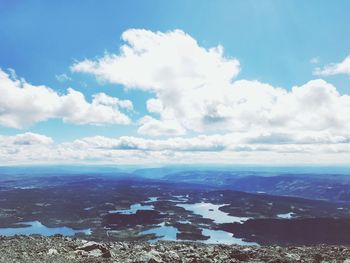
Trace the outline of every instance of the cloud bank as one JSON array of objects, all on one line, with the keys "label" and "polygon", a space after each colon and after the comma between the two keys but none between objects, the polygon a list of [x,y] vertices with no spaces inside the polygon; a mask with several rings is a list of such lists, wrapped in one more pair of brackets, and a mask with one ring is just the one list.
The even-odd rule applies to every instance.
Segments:
[{"label": "cloud bank", "polygon": [[[11,136],[0,136],[0,163],[28,163],[45,161],[55,163],[105,163],[124,164],[187,163],[251,163],[350,164],[350,96],[339,93],[334,85],[322,79],[314,79],[288,90],[255,80],[237,79],[241,69],[239,59],[225,55],[223,46],[204,47],[191,36],[180,30],[176,30],[163,33],[140,29],[129,29],[122,34],[123,44],[117,53],[107,53],[100,58],[80,60],[71,66],[71,72],[91,74],[100,82],[122,85],[126,89],[140,90],[152,96],[145,103],[147,111],[136,121],[138,136],[105,137],[96,135],[56,144],[52,138],[40,134],[24,133]],[[0,125],[16,128],[24,128],[56,117],[68,123],[94,125],[129,124],[133,121],[124,113],[133,110],[132,100],[121,100],[103,93],[94,94],[89,103],[82,92],[69,88],[66,94],[60,94],[47,86],[36,86],[0,70]],[[329,65],[315,71],[316,75],[348,74],[349,56],[342,63]],[[134,126],[129,126],[131,132]]]},{"label": "cloud bank", "polygon": [[130,136],[122,136],[118,138],[113,138],[101,136],[87,137],[64,143],[54,143],[53,139],[43,135],[32,133],[19,134],[12,136],[0,136],[0,164],[53,163],[91,163],[102,164],[106,163],[123,164],[149,164],[194,163],[218,164],[222,163],[239,164],[253,164],[270,163],[289,164],[293,163],[306,164],[346,164],[350,157],[350,136],[344,137],[335,137],[326,132],[308,134],[270,134],[258,133],[250,134],[200,135],[186,138],[182,137],[176,137],[165,139],[148,139]]},{"label": "cloud bank", "polygon": [[140,134],[155,136],[166,135],[183,135],[189,132],[205,133],[210,132],[249,132],[258,130],[265,132],[275,133],[328,131],[336,136],[342,136],[350,129],[350,97],[346,95],[340,95],[334,86],[321,79],[312,80],[300,86],[293,87],[290,91],[257,81],[245,80],[235,80],[240,70],[239,61],[235,58],[225,56],[223,46],[208,48],[201,47],[197,41],[181,30],[177,30],[165,33],[131,29],[123,33],[122,39],[125,43],[117,54],[107,54],[97,59],[78,62],[72,66],[72,71],[93,74],[98,80],[122,85],[128,88],[144,90],[154,94],[154,98],[147,101],[148,114],[139,121],[140,126],[138,130]]}]

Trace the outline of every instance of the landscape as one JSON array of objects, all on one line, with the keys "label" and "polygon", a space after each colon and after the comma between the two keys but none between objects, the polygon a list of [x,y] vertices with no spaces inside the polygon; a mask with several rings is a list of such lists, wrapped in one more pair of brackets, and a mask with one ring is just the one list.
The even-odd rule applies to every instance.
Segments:
[{"label": "landscape", "polygon": [[[228,258],[232,258],[247,260],[252,256],[256,260],[270,257],[275,260],[281,257],[280,252],[273,251],[274,246],[285,247],[291,262],[306,255],[311,256],[310,263],[318,257],[325,258],[325,248],[314,255],[309,251],[289,251],[290,247],[307,246],[337,246],[347,246],[350,242],[350,178],[347,167],[334,167],[335,173],[323,173],[331,168],[327,166],[323,169],[311,167],[294,168],[288,167],[207,167],[202,171],[196,166],[169,166],[150,168],[141,167],[83,166],[37,166],[33,167],[1,167],[0,194],[0,234],[3,242],[14,236],[55,237],[54,242],[49,243],[50,249],[57,252],[55,242],[64,236],[87,242],[113,242],[117,244],[128,242],[139,244],[165,242],[176,242],[203,245],[227,245],[253,247],[249,254],[236,253]],[[101,257],[108,261],[112,256],[109,251],[116,250],[117,260],[124,253],[118,248],[107,248],[102,246],[91,249],[95,254],[86,253],[83,259]],[[158,262],[156,257],[146,257],[146,262]],[[137,262],[124,255],[124,259],[119,262]],[[170,247],[176,251],[177,245],[166,243]],[[62,262],[70,259],[60,255]],[[223,252],[218,254],[222,257],[227,255]],[[169,261],[178,262],[174,259],[168,258]],[[69,239],[62,244],[74,241]],[[0,253],[4,257],[8,253]],[[224,251],[225,247],[219,247]]]},{"label": "landscape", "polygon": [[315,245],[319,244],[342,245],[350,243],[350,174],[323,174],[315,173],[269,172],[229,170],[189,170],[179,167],[146,168],[133,170],[122,170],[111,167],[98,172],[98,167],[93,167],[91,172],[79,173],[79,166],[72,170],[68,167],[59,172],[50,167],[18,169],[2,167],[1,172],[0,209],[1,222],[0,235],[31,234],[80,236],[87,239],[103,241],[145,241],[154,242],[161,240],[193,241],[207,243],[250,245]]},{"label": "landscape", "polygon": [[346,0],[325,1],[313,0],[167,0],[103,0],[66,0],[56,1],[34,0],[0,0],[0,263],[231,263],[240,262],[261,263],[350,263],[350,2]]}]

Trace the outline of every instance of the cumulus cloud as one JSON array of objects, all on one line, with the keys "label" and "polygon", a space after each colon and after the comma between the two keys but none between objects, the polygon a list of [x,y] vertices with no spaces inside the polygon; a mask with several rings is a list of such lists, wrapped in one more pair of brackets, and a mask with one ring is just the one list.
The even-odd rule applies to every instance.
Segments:
[{"label": "cumulus cloud", "polygon": [[274,134],[255,132],[253,133],[239,133],[219,135],[201,135],[190,137],[175,137],[163,139],[156,139],[128,136],[113,138],[101,136],[87,137],[68,142],[55,144],[52,139],[44,135],[27,133],[10,136],[0,136],[0,164],[21,163],[55,163],[59,162],[70,163],[92,163],[137,164],[199,163],[264,163],[268,162],[279,163],[346,163],[350,156],[350,136],[336,137],[328,132],[315,132],[306,135],[302,133]]},{"label": "cumulus cloud", "polygon": [[0,164],[21,163],[27,163],[38,162],[42,163],[47,161],[52,156],[52,152],[54,145],[53,139],[47,136],[39,134],[27,132],[27,133],[20,134],[9,136],[4,136],[0,135]]},{"label": "cumulus cloud", "polygon": [[177,120],[171,118],[167,119],[163,118],[161,121],[150,116],[144,116],[139,122],[141,126],[139,127],[138,132],[138,133],[146,135],[155,136],[168,136],[181,135],[185,134],[185,130]]},{"label": "cumulus cloud", "polygon": [[350,75],[350,56],[349,54],[342,62],[336,63],[332,63],[323,67],[324,68],[319,68],[319,67],[314,70],[313,74],[319,76],[326,76],[337,75],[341,74]]},{"label": "cumulus cloud", "polygon": [[100,136],[82,138],[73,142],[73,145],[79,148],[93,148],[102,149],[109,150],[107,149],[130,150],[157,151],[165,151],[163,150],[172,151],[219,151],[224,150],[227,146],[223,137],[219,136],[211,136],[201,135],[199,136],[190,138],[176,137],[165,139],[147,139],[139,137],[125,136],[117,138],[111,138]]},{"label": "cumulus cloud", "polygon": [[82,93],[71,88],[67,89],[67,94],[62,95],[50,88],[45,86],[35,86],[23,80],[18,79],[14,74],[10,75],[0,69],[0,125],[16,128],[24,128],[38,122],[45,121],[52,118],[61,118],[63,121],[76,124],[92,124],[96,125],[107,124],[126,124],[130,123],[130,119],[118,109],[132,109],[132,103],[128,100],[120,100],[117,98],[111,97],[103,93],[95,94],[91,103],[87,101],[85,97]]},{"label": "cumulus cloud", "polygon": [[93,99],[92,103],[96,105],[115,106],[129,110],[133,110],[133,105],[131,101],[129,100],[121,100],[115,97],[113,97],[109,96],[104,93],[98,93],[93,95]]},{"label": "cumulus cloud", "polygon": [[313,147],[319,145],[335,145],[346,144],[350,142],[350,134],[345,134],[342,136],[336,136],[328,131],[310,132],[268,133],[256,131],[248,133],[244,132],[240,133],[231,133],[220,135],[201,135],[189,137],[175,137],[160,139],[156,139],[128,136],[122,136],[118,138],[112,138],[101,136],[87,137],[73,141],[73,144],[79,148],[82,147],[104,149],[132,150],[159,151],[167,150],[172,151],[214,151],[218,152],[223,151],[235,151],[237,147],[265,147],[266,150],[272,145],[276,145],[279,147],[283,147],[287,145],[303,146]]},{"label": "cumulus cloud", "polygon": [[[156,99],[148,101],[148,110],[157,111],[161,114],[159,121],[148,117],[141,121],[140,134],[148,130],[152,134],[169,134],[168,129],[163,129],[171,123],[171,130],[176,130],[178,134],[186,128],[188,120],[180,121],[186,115],[188,119],[198,119],[198,115],[203,115],[203,102],[215,100],[223,89],[227,88],[227,86],[238,73],[240,69],[238,59],[225,57],[223,47],[219,46],[207,49],[200,46],[195,39],[180,30],[165,33],[132,29],[123,33],[122,38],[126,43],[120,47],[120,54],[108,54],[96,61],[86,60],[77,63],[72,66],[73,72],[82,72],[94,74],[99,80],[121,84],[128,88],[141,89],[156,94]],[[155,132],[156,127],[160,128]]]},{"label": "cumulus cloud", "polygon": [[257,81],[243,80],[234,80],[240,69],[238,60],[224,55],[223,46],[208,48],[201,47],[196,40],[182,31],[178,30],[165,33],[131,29],[123,33],[122,38],[126,43],[121,46],[119,54],[107,54],[95,60],[85,60],[72,65],[73,72],[83,72],[95,75],[99,80],[123,85],[127,88],[133,88],[151,92],[155,97],[147,101],[147,108],[150,114],[143,117],[139,122],[139,134],[157,136],[182,135],[189,131],[201,133],[212,132],[249,132],[257,130],[276,134],[299,130],[306,132],[327,131],[335,131],[340,136],[349,129],[350,117],[350,97],[346,95],[340,95],[334,86],[321,79],[312,80],[303,85],[294,87],[290,91]]},{"label": "cumulus cloud", "polygon": [[[222,46],[207,48],[203,47],[193,38],[181,30],[170,31],[166,33],[132,29],[123,33],[122,38],[124,42],[117,54],[108,53],[97,59],[78,62],[71,66],[71,71],[93,74],[100,81],[122,85],[127,89],[139,89],[152,95],[146,102],[147,113],[138,120],[138,133],[145,137],[125,136],[117,138],[98,136],[82,138],[73,141],[56,144],[47,136],[27,133],[8,137],[4,136],[0,137],[0,163],[23,162],[40,162],[47,159],[51,162],[104,163],[124,164],[189,163],[321,163],[327,164],[347,163],[350,158],[350,96],[340,94],[335,86],[321,79],[311,80],[304,84],[287,89],[254,80],[236,80],[241,65],[237,59],[226,55]],[[34,86],[17,78],[12,71],[12,77],[0,70],[0,124],[19,128],[52,118],[60,118],[67,122],[81,124],[130,123],[130,119],[120,111],[133,111],[133,104],[128,100],[123,100],[100,93],[93,95],[91,102],[87,101],[82,93],[73,89],[68,89],[67,94],[62,95],[45,86]]]},{"label": "cumulus cloud", "polygon": [[67,142],[60,145],[62,156],[67,154],[72,158],[88,161],[90,160],[115,163],[132,163],[136,164],[145,163],[151,164],[160,163],[263,163],[269,162],[278,163],[346,163],[347,157],[350,157],[350,137],[348,134],[336,139],[333,135],[328,132],[316,132],[308,134],[299,133],[299,134],[292,133],[279,135],[283,140],[272,143],[268,138],[275,137],[277,134],[266,134],[259,132],[253,132],[249,134],[245,133],[238,133],[219,135],[201,135],[190,137],[174,137],[162,139],[156,139],[128,136],[122,136],[118,138],[113,138],[101,136],[87,137],[76,140],[71,142]]},{"label": "cumulus cloud", "polygon": [[26,132],[26,133],[14,135],[15,136],[0,136],[0,145],[3,146],[24,145],[22,146],[37,145],[49,145],[53,143],[53,139],[47,136],[39,134],[28,132]]},{"label": "cumulus cloud", "polygon": [[[91,73],[95,75],[100,79],[112,83],[119,83],[124,85],[129,88],[138,88],[153,91],[158,91],[177,88],[185,90],[187,86],[200,86],[209,83],[213,85],[219,85],[233,79],[238,73],[240,69],[238,60],[233,58],[225,58],[223,54],[223,48],[221,45],[208,49],[199,46],[196,40],[181,30],[177,30],[166,33],[135,29],[126,30],[122,35],[122,40],[126,42],[120,49],[120,54],[108,54],[96,61],[86,60],[77,63],[72,66],[72,71]],[[168,89],[167,85],[172,85]]]}]

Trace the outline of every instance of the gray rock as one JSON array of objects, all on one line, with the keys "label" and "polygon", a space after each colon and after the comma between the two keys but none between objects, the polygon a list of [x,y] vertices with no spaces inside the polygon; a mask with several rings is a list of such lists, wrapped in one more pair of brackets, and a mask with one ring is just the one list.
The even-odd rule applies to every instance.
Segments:
[{"label": "gray rock", "polygon": [[249,262],[254,263],[258,262],[291,263],[302,262],[306,263],[310,262],[339,262],[350,263],[350,248],[346,246],[327,246],[321,245],[317,246],[289,247],[269,247],[228,245],[212,245],[199,243],[162,241],[154,244],[143,242],[97,242],[59,236],[51,237],[32,236],[28,237],[24,236],[17,236],[13,237],[0,237],[0,263],[7,263],[12,262],[25,263],[29,262],[38,263],[50,262],[61,263],[99,263],[143,263],[159,263],[163,262],[182,263],[194,263]]},{"label": "gray rock", "polygon": [[58,249],[52,248],[50,248],[47,253],[49,255],[55,255],[59,254],[57,250]]}]

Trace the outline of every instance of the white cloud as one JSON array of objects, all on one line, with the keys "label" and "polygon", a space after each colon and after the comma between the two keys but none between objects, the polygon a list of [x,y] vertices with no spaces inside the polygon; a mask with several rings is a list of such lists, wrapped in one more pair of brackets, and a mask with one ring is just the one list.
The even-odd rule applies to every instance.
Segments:
[{"label": "white cloud", "polygon": [[185,129],[174,119],[164,119],[161,121],[150,116],[145,116],[139,121],[141,126],[138,129],[138,133],[153,136],[158,136],[167,135],[165,136],[182,135],[186,133]]},{"label": "white cloud", "polygon": [[61,118],[63,121],[76,124],[93,124],[97,125],[106,124],[126,124],[130,123],[130,119],[123,113],[118,110],[121,108],[132,109],[132,105],[131,101],[111,97],[103,93],[95,94],[91,103],[87,102],[84,95],[80,92],[69,87],[66,95],[61,95],[48,87],[44,86],[34,86],[25,81],[10,76],[5,72],[0,69],[0,125],[16,128],[24,128],[38,122],[45,121],[51,118]]},{"label": "white cloud", "polygon": [[[11,136],[0,136],[0,164],[39,163],[99,163],[122,164],[142,164],[197,163],[215,164],[224,163],[266,163],[283,164],[290,163],[347,164],[350,157],[350,135],[336,138],[328,132],[316,132],[306,135],[302,133],[274,134],[256,132],[251,134],[241,133],[218,135],[202,135],[191,137],[177,137],[165,139],[147,139],[138,137],[124,136],[117,138],[98,136],[82,138],[74,141],[55,144],[51,138],[38,134],[28,133]],[[275,138],[279,138],[278,143]]]},{"label": "white cloud", "polygon": [[335,145],[346,144],[350,142],[350,135],[346,134],[343,136],[335,136],[329,132],[298,133],[292,132],[284,134],[282,133],[278,134],[256,132],[252,133],[232,133],[221,135],[201,135],[190,137],[174,137],[163,139],[148,139],[139,137],[125,136],[117,138],[111,138],[100,136],[82,138],[72,143],[79,148],[84,147],[111,150],[111,149],[126,150],[161,151],[165,150],[170,151],[211,151],[215,152],[228,151],[236,151],[237,147],[245,146],[250,151],[255,147],[263,147],[268,150],[272,147],[298,146],[299,147],[305,146],[310,147],[314,147],[320,144],[325,145]]},{"label": "white cloud", "polygon": [[0,145],[3,146],[7,146],[20,145],[24,146],[37,145],[49,145],[53,143],[53,139],[47,136],[39,134],[27,132],[26,133],[14,135],[15,136],[0,136]]},{"label": "white cloud", "polygon": [[[149,93],[153,97],[146,101],[147,111],[139,120],[138,134],[146,135],[145,138],[128,136],[113,138],[98,136],[82,138],[74,141],[56,144],[49,138],[31,134],[25,134],[9,137],[0,137],[0,163],[23,162],[75,162],[127,164],[159,163],[301,163],[348,164],[350,159],[350,96],[340,94],[333,85],[321,79],[316,79],[288,90],[253,80],[235,80],[240,68],[238,59],[225,56],[221,46],[210,48],[201,47],[193,38],[180,30],[164,33],[133,29],[125,32],[122,37],[125,42],[118,54],[107,54],[97,60],[85,60],[72,65],[72,71],[94,74],[98,80],[123,85],[128,89],[138,89]],[[73,89],[68,89],[67,94],[61,95],[45,86],[34,86],[0,71],[0,92],[5,95],[0,97],[0,124],[18,128],[51,118],[61,118],[66,122],[81,124],[130,123],[129,119],[122,111],[133,111],[132,101],[123,100],[100,93],[93,95],[91,102],[87,102],[83,94]],[[156,139],[146,136],[163,136]]]},{"label": "white cloud", "polygon": [[133,105],[131,101],[129,100],[121,100],[115,97],[113,97],[109,96],[104,93],[98,93],[93,95],[93,104],[97,105],[114,106],[115,106],[129,110],[133,110]]},{"label": "white cloud", "polygon": [[44,135],[33,133],[26,132],[28,133],[19,134],[11,136],[0,136],[0,164],[4,164],[6,165],[12,163],[18,164],[19,163],[28,163],[35,162],[40,163],[50,159],[52,155],[53,143],[54,143],[53,139]]},{"label": "white cloud", "polygon": [[66,73],[62,73],[64,74],[55,75],[55,78],[60,82],[64,82],[72,80],[71,77],[69,77]]},{"label": "white cloud", "polygon": [[154,93],[155,97],[147,101],[147,108],[149,112],[158,116],[145,116],[139,121],[140,126],[138,130],[140,134],[155,136],[166,135],[180,135],[190,131],[202,133],[213,132],[250,132],[256,130],[273,133],[286,133],[290,131],[300,130],[305,132],[324,131],[336,131],[340,136],[350,128],[350,97],[346,95],[340,95],[334,86],[320,79],[310,81],[302,86],[294,87],[290,91],[257,81],[241,80],[233,80],[239,72],[239,63],[236,59],[225,57],[221,46],[208,49],[202,47],[190,36],[179,30],[163,33],[132,29],[123,33],[122,39],[126,42],[120,49],[120,54],[108,54],[98,60],[85,60],[72,65],[72,71],[90,73],[94,75],[100,80],[123,85],[128,88],[140,89]]},{"label": "white cloud", "polygon": [[278,142],[273,139],[273,144],[268,138],[275,138],[277,134],[265,134],[258,132],[248,134],[246,133],[239,133],[220,135],[200,135],[192,137],[175,137],[164,139],[148,139],[139,137],[125,136],[117,138],[111,138],[100,136],[88,137],[65,143],[60,145],[62,155],[68,154],[70,158],[76,159],[80,161],[89,161],[91,160],[110,163],[132,163],[137,164],[146,163],[150,164],[163,163],[266,163],[348,163],[350,155],[350,137],[348,134],[343,137],[336,138],[328,132],[316,132],[308,134],[298,133],[280,134],[279,137],[284,139]]},{"label": "white cloud", "polygon": [[164,108],[162,104],[161,100],[157,99],[153,99],[155,98],[147,100],[147,110],[151,113],[160,113],[162,112]]},{"label": "white cloud", "polygon": [[321,76],[328,76],[341,74],[350,75],[350,56],[349,54],[342,62],[336,63],[332,63],[323,67],[324,68],[316,68],[313,72],[314,75]]},{"label": "white cloud", "polygon": [[165,151],[163,150],[172,151],[221,151],[226,147],[224,138],[222,138],[219,136],[211,136],[202,135],[190,138],[176,137],[165,139],[148,139],[137,137],[128,136],[124,136],[117,138],[111,138],[100,136],[82,138],[73,142],[73,145],[79,148],[90,148],[110,150],[131,150],[154,151]]},{"label": "white cloud", "polygon": [[[84,72],[94,74],[99,80],[121,84],[128,88],[140,89],[157,94],[155,100],[148,102],[148,109],[152,111],[160,111],[160,104],[164,106],[159,120],[147,118],[139,123],[146,127],[140,127],[139,132],[151,130],[151,134],[160,134],[164,131],[169,134],[168,129],[164,128],[171,122],[171,130],[176,126],[177,131],[187,129],[185,121],[178,121],[185,115],[190,119],[199,119],[203,113],[205,100],[209,103],[217,97],[221,97],[220,92],[228,86],[240,70],[238,59],[224,57],[222,45],[207,49],[199,46],[196,40],[182,31],[178,30],[166,33],[132,29],[123,33],[122,38],[126,43],[120,48],[120,55],[108,54],[96,61],[86,60],[73,65],[72,70],[76,72]],[[156,125],[160,131],[155,132]]]},{"label": "white cloud", "polygon": [[[113,83],[120,83],[129,88],[140,88],[145,90],[156,91],[173,88],[186,89],[188,85],[189,87],[211,84],[216,85],[225,84],[230,81],[237,75],[240,69],[238,60],[231,58],[225,58],[223,55],[223,46],[218,46],[208,49],[199,46],[196,40],[179,29],[168,33],[152,32],[147,30],[131,29],[123,32],[122,39],[127,43],[121,46],[120,51],[120,55],[108,54],[97,61],[86,60],[73,65],[72,70],[76,72],[83,72],[95,74],[99,79]],[[172,87],[167,88],[168,84]]]}]

